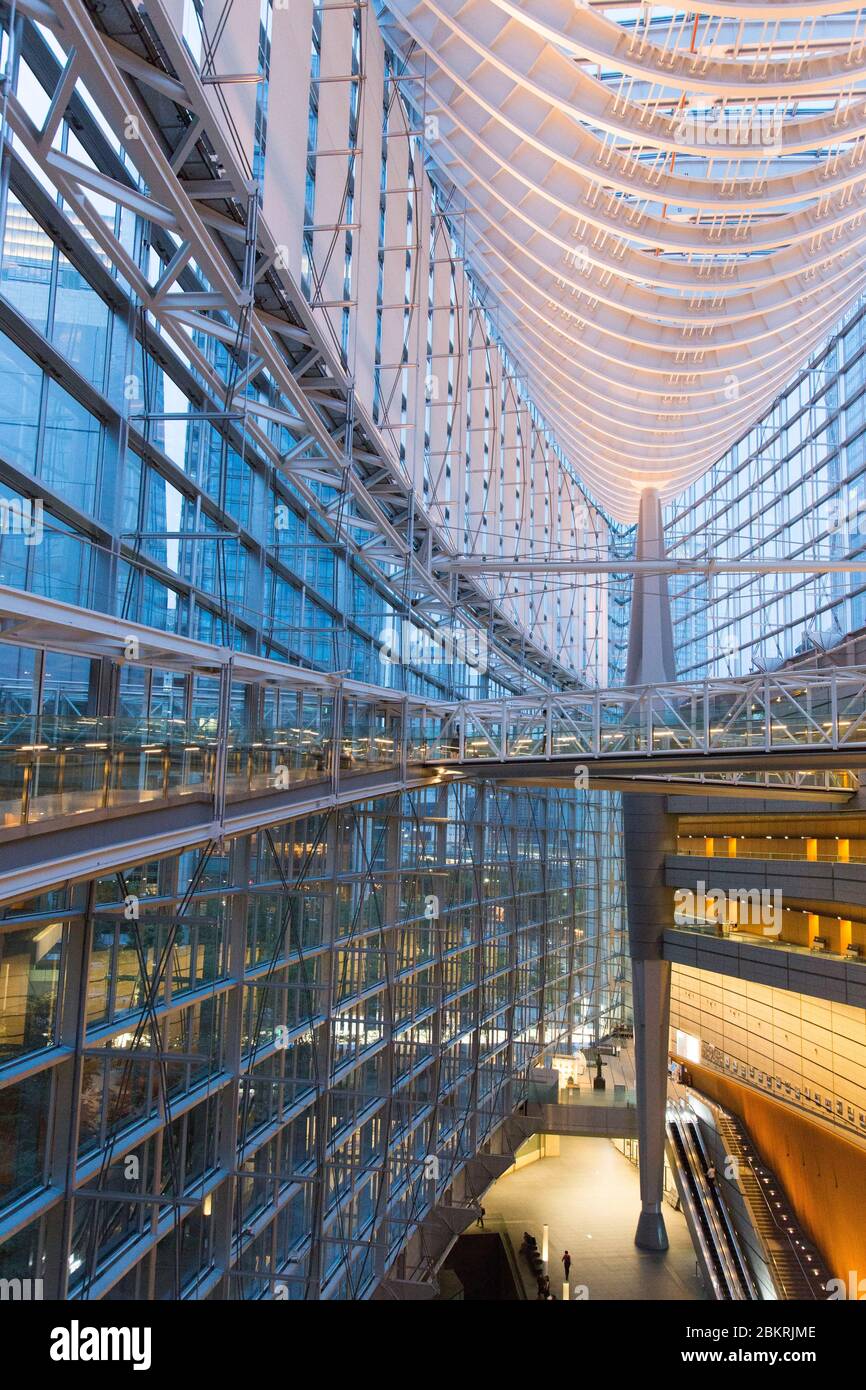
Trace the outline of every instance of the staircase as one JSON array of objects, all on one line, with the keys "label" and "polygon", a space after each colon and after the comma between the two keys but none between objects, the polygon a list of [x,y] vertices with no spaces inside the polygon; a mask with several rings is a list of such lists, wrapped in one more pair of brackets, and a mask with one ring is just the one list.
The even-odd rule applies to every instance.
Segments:
[{"label": "staircase", "polygon": [[738,1183],[748,1206],[753,1225],[767,1253],[773,1279],[781,1300],[807,1300],[826,1299],[826,1285],[831,1276],[822,1259],[791,1214],[790,1204],[777,1178],[762,1162],[736,1118],[717,1108],[716,1122],[726,1153],[736,1160],[738,1167]]}]

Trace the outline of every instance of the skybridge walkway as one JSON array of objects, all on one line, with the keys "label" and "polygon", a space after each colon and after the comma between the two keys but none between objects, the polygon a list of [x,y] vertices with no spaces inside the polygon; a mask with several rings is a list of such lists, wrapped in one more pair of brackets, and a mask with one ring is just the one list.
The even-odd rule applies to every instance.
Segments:
[{"label": "skybridge walkway", "polygon": [[866,667],[832,667],[808,673],[788,671],[694,682],[670,682],[625,688],[517,697],[496,701],[466,701],[454,706],[422,747],[414,744],[409,757],[447,769],[489,776],[574,777],[581,768],[597,774],[651,776],[669,773],[687,775],[806,769],[839,772],[838,788],[850,786],[843,773],[866,762]]},{"label": "skybridge walkway", "polygon": [[238,834],[360,800],[445,783],[454,775],[611,790],[680,791],[845,803],[858,788],[856,769],[866,763],[866,668],[851,667],[711,681],[450,703],[238,652],[17,591],[0,591],[0,641],[101,658],[112,671],[131,663],[188,674],[212,692],[204,713],[179,718],[21,710],[0,722],[0,902],[13,900],[63,882]]}]

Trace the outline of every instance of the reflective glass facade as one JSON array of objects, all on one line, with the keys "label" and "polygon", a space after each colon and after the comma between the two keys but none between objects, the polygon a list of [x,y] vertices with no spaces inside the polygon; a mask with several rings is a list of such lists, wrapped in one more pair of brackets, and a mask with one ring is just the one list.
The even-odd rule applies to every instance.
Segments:
[{"label": "reflective glass facade", "polygon": [[69,1240],[59,1291],[70,1298],[368,1297],[430,1209],[521,1099],[530,1063],[546,1048],[568,1048],[611,1030],[622,1002],[615,830],[600,797],[577,813],[573,797],[552,793],[530,805],[516,793],[467,785],[359,803],[343,811],[297,819],[199,852],[130,866],[116,874],[15,905],[3,916],[2,1205],[7,1232],[0,1269],[19,1278],[25,1249],[28,1277],[56,1277],[54,1241]]},{"label": "reflective glass facade", "polygon": [[[666,512],[671,557],[755,561],[837,561],[864,556],[866,501],[866,337],[866,310],[859,302],[762,419]],[[789,575],[773,572],[755,576],[715,574],[711,579],[695,576],[672,583],[678,670],[683,677],[731,675],[750,670],[754,661],[770,668],[793,656],[840,645],[846,635],[864,626],[866,579],[864,572]]]}]

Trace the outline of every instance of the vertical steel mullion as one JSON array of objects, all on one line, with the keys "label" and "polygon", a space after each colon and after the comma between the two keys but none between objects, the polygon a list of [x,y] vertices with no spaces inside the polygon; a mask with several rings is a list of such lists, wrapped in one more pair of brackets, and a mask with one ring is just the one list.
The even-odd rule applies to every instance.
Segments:
[{"label": "vertical steel mullion", "polygon": [[[53,1068],[51,1106],[52,1127],[51,1148],[52,1180],[64,1189],[63,1199],[47,1218],[49,1256],[46,1261],[50,1296],[59,1300],[68,1299],[74,1201],[80,1126],[80,1107],[87,1020],[88,989],[93,936],[92,924],[95,901],[95,880],[90,880],[84,912],[77,922],[69,922],[65,929],[65,963],[63,995],[60,1003],[59,1040],[73,1047],[73,1057]],[[100,1128],[103,1147],[105,1142],[102,1114]]]},{"label": "vertical steel mullion", "polygon": [[[240,1156],[238,1152],[241,1105],[240,1087],[244,1017],[244,982],[249,894],[237,893],[230,900],[228,929],[227,974],[231,982],[226,1005],[224,1055],[226,1068],[232,1077],[230,1083],[222,1089],[216,1102],[219,1112],[219,1150],[216,1156],[220,1171],[226,1176],[215,1190],[212,1202],[213,1260],[225,1279],[227,1296],[232,1297],[229,1274],[233,1262],[234,1230],[237,1190],[241,1181],[239,1170]],[[251,836],[241,836],[233,842],[231,860],[235,880],[244,883],[249,879]],[[235,1295],[243,1298],[242,1286]]]},{"label": "vertical steel mullion", "polygon": [[332,709],[332,750],[331,787],[332,793],[335,798],[339,795],[343,733],[345,709],[345,699],[343,683],[341,679],[335,688]]},{"label": "vertical steel mullion", "polygon": [[400,778],[404,784],[407,779],[408,773],[410,722],[409,701],[404,698],[400,706],[401,733],[399,762]]}]

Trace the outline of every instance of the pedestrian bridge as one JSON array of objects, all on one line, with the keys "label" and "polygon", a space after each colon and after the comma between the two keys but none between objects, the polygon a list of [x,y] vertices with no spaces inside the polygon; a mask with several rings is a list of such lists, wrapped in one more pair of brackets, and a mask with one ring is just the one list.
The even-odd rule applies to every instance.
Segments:
[{"label": "pedestrian bridge", "polygon": [[[64,718],[28,707],[5,716],[0,731],[0,900],[23,897],[98,868],[102,871],[356,801],[449,782],[452,777],[506,778],[509,782],[652,792],[677,791],[844,804],[858,788],[857,768],[866,765],[866,668],[850,666],[714,680],[456,702],[436,701],[387,685],[375,685],[217,646],[0,586],[0,640],[126,662],[133,647],[137,662],[194,675],[213,698],[204,711],[187,710],[183,718],[136,718],[82,711]],[[382,680],[402,681],[402,669],[385,666]]]},{"label": "pedestrian bridge", "polygon": [[637,1112],[634,1092],[629,1098],[606,1096],[601,1092],[596,1100],[591,1094],[578,1098],[569,1098],[559,1102],[527,1104],[524,1113],[534,1132],[574,1137],[603,1138],[637,1138]]},{"label": "pedestrian bridge", "polygon": [[410,745],[409,759],[449,770],[493,776],[523,776],[531,780],[564,778],[573,785],[585,770],[598,776],[727,773],[792,769],[846,770],[866,764],[866,667],[833,667],[806,673],[788,670],[745,677],[555,694],[545,692],[501,700],[460,702],[445,713],[431,711],[429,736]]},{"label": "pedestrian bridge", "polygon": [[636,1086],[633,1041],[620,1046],[603,1045],[603,1090],[594,1085],[593,1069],[596,1065],[591,1047],[587,1072],[575,1082],[565,1085],[556,1069],[535,1067],[528,1073],[528,1096],[518,1112],[528,1131],[578,1137],[635,1138],[637,1134]]}]

